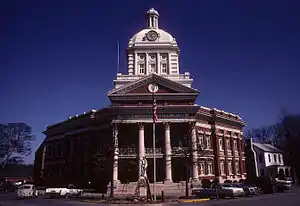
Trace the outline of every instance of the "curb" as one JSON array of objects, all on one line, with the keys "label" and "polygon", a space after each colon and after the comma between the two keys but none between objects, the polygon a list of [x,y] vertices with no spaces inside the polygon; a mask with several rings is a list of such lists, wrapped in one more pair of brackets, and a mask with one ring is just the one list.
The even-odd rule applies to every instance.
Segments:
[{"label": "curb", "polygon": [[208,201],[211,199],[209,198],[205,198],[201,199],[188,199],[182,200],[179,202],[188,203],[196,203],[201,202]]}]

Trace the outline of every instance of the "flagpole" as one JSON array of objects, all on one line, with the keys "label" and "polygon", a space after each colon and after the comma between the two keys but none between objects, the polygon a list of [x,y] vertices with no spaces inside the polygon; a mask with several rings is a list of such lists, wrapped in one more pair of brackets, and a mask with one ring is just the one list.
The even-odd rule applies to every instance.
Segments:
[{"label": "flagpole", "polygon": [[[156,150],[155,152],[156,148],[155,145],[156,141],[155,132],[155,118],[153,118],[153,188],[154,198],[154,202],[156,202]],[[155,92],[152,93],[153,97],[153,110],[155,105],[156,104],[155,99]]]}]

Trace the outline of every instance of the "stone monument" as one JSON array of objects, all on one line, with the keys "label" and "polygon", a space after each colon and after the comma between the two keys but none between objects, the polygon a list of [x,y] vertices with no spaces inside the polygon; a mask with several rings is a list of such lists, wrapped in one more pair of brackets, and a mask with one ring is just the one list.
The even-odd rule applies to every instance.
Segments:
[{"label": "stone monument", "polygon": [[145,157],[144,158],[140,160],[141,174],[138,180],[138,182],[137,186],[135,190],[134,199],[134,201],[152,201],[152,199],[151,194],[149,181],[147,177],[147,161]]}]

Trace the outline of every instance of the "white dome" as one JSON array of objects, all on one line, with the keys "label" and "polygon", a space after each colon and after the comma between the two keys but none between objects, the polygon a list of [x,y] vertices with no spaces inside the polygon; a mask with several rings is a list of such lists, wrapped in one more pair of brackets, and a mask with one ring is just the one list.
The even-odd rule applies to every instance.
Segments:
[{"label": "white dome", "polygon": [[[150,43],[155,45],[163,43],[163,44],[167,44],[175,46],[177,46],[177,44],[175,38],[173,38],[173,36],[167,32],[161,29],[155,28],[146,28],[135,34],[129,41],[129,47],[136,46],[134,45],[141,44]],[[154,41],[149,41],[146,36],[146,35],[149,31],[153,31],[157,32],[158,36],[156,40]]]}]

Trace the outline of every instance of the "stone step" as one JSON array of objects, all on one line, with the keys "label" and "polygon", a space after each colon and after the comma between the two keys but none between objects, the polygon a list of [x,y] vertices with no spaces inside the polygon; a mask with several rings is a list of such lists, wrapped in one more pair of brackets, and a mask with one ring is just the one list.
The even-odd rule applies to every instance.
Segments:
[{"label": "stone step", "polygon": [[[159,196],[163,190],[164,192],[164,194],[169,195],[171,194],[182,195],[185,193],[185,185],[181,183],[177,183],[165,184],[160,183],[156,184],[156,192]],[[126,194],[134,194],[135,190],[137,186],[137,183],[130,183],[128,184],[119,184],[115,190],[115,194],[121,194],[119,195]],[[150,188],[152,193],[153,193],[153,184],[150,184]]]}]

